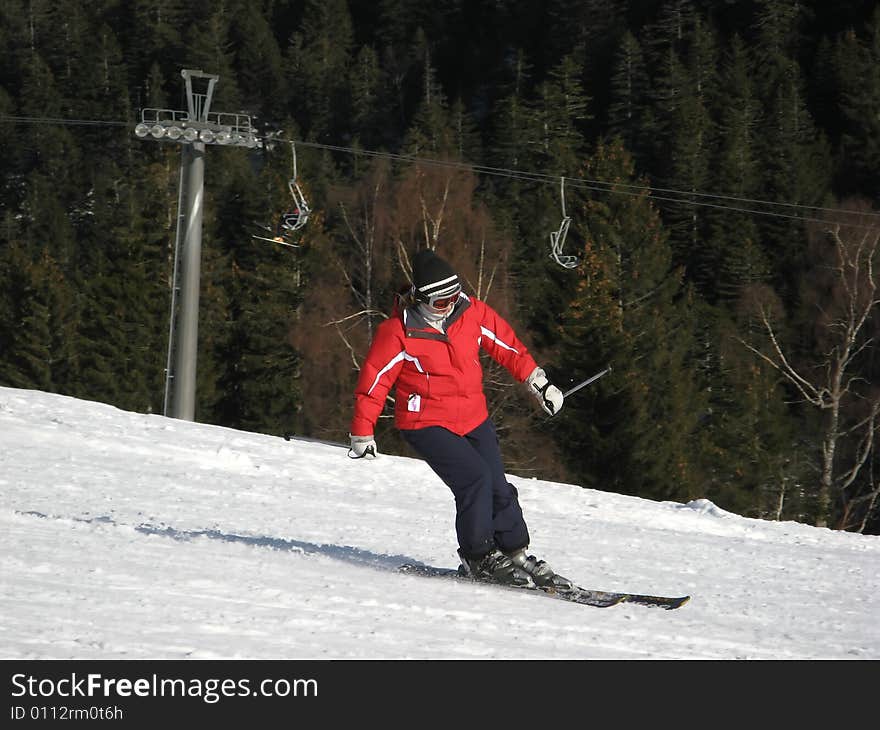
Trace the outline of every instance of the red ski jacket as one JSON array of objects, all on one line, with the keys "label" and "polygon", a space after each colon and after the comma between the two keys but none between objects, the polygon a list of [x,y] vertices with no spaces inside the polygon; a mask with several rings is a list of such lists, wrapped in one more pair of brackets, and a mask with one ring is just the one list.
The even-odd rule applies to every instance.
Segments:
[{"label": "red ski jacket", "polygon": [[535,361],[509,324],[487,304],[462,293],[445,323],[445,333],[440,332],[428,324],[415,307],[395,308],[393,315],[379,326],[361,370],[355,391],[355,406],[349,433],[358,436],[371,435],[391,387],[396,385],[395,422],[399,429],[415,429],[440,425],[461,436],[470,432],[488,418],[479,353],[480,346],[520,382],[524,382],[537,366]]}]

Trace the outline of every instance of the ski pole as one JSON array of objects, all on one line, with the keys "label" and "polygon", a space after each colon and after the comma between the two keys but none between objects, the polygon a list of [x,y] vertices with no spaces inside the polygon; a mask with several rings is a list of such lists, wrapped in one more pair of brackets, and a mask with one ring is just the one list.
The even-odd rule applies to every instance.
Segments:
[{"label": "ski pole", "polygon": [[609,365],[607,368],[576,385],[567,391],[563,393],[563,397],[565,398],[602,377],[611,371],[611,367]]}]

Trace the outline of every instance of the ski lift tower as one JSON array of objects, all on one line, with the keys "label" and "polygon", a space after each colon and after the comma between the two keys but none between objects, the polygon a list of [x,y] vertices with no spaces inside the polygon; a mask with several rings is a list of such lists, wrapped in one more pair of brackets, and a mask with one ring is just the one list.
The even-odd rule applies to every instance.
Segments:
[{"label": "ski lift tower", "polygon": [[186,111],[163,109],[144,109],[134,131],[138,138],[177,143],[181,145],[181,161],[168,351],[164,412],[166,416],[192,421],[195,414],[197,348],[205,147],[212,144],[253,148],[259,146],[249,115],[211,112],[211,100],[219,76],[192,69],[183,69],[188,107]]}]

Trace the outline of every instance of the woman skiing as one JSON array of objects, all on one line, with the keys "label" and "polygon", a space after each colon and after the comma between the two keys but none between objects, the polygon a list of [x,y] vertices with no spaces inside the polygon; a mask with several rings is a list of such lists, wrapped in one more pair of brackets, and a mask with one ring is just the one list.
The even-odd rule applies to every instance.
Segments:
[{"label": "woman skiing", "polygon": [[563,394],[550,382],[508,323],[486,303],[463,293],[459,278],[450,265],[431,250],[422,250],[413,259],[413,287],[398,298],[392,316],[378,327],[355,388],[355,406],[350,428],[350,458],[375,458],[378,452],[373,431],[390,389],[396,386],[395,423],[403,437],[452,491],[455,499],[458,552],[465,572],[477,579],[522,586],[557,584],[570,585],[543,561],[527,554],[529,535],[515,489],[506,479],[497,434],[487,409],[479,352],[480,346],[519,382],[524,382],[549,415],[557,414],[563,405]]}]

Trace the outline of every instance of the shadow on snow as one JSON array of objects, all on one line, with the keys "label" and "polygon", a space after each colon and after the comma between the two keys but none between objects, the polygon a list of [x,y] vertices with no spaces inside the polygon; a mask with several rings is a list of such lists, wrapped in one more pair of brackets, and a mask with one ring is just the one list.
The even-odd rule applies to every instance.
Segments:
[{"label": "shadow on snow", "polygon": [[119,524],[111,516],[79,517],[66,517],[55,515],[49,515],[35,511],[16,511],[16,514],[50,520],[69,521],[80,523],[104,525],[115,527],[129,527],[142,534],[169,538],[178,541],[187,542],[202,538],[228,543],[235,543],[306,555],[318,555],[356,565],[396,572],[403,563],[420,566],[425,565],[405,555],[393,555],[377,553],[357,547],[314,543],[290,539],[267,536],[244,535],[226,532],[218,529],[182,530],[163,524],[142,523],[137,525]]}]

